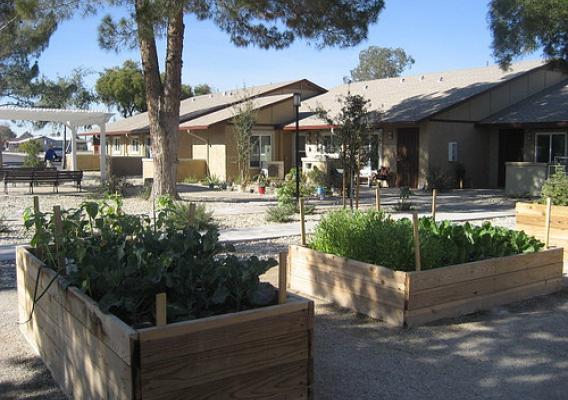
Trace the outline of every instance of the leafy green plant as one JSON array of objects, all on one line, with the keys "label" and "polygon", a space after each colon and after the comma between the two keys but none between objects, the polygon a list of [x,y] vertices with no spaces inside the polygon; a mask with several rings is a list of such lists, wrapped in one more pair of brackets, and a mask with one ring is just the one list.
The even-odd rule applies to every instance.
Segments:
[{"label": "leafy green plant", "polygon": [[568,206],[568,176],[562,166],[556,166],[553,174],[544,182],[541,194],[541,201],[545,202],[547,197],[550,197],[553,205],[564,206]]},{"label": "leafy green plant", "polygon": [[186,183],[190,184],[194,184],[199,182],[199,179],[193,176],[189,176],[185,178],[184,178],[183,182]]},{"label": "leafy green plant", "polygon": [[[398,270],[410,271],[415,269],[412,223],[409,219],[394,220],[382,212],[370,211],[364,212],[344,210],[327,214],[317,226],[309,246],[316,250],[375,264]],[[427,269],[465,263],[484,259],[538,251],[544,247],[542,243],[524,233],[493,226],[489,223],[485,223],[481,226],[473,226],[469,224],[457,225],[447,221],[436,222],[428,218],[421,218],[419,227],[422,268]]]},{"label": "leafy green plant", "polygon": [[178,229],[183,229],[187,227],[191,227],[198,230],[217,229],[218,225],[214,222],[213,213],[203,204],[194,204],[181,201],[176,201],[169,196],[160,196],[157,201],[158,211],[163,211],[165,214],[170,224]]},{"label": "leafy green plant", "polygon": [[21,145],[20,147],[25,154],[24,163],[24,167],[39,168],[43,166],[43,162],[38,157],[43,150],[41,144],[38,140],[29,140]]},{"label": "leafy green plant", "polygon": [[212,187],[217,186],[220,184],[220,179],[218,176],[214,175],[208,175],[203,181],[204,184],[207,185],[212,188]]},{"label": "leafy green plant", "polygon": [[77,287],[95,300],[103,311],[113,313],[127,323],[137,327],[149,326],[155,323],[155,294],[165,292],[167,296],[168,321],[173,322],[244,310],[275,303],[276,291],[272,286],[260,282],[259,276],[277,263],[273,260],[261,260],[256,257],[241,259],[225,253],[229,250],[219,243],[217,229],[210,229],[202,233],[191,225],[177,226],[169,215],[167,207],[158,210],[155,217],[124,214],[122,210],[122,199],[118,196],[109,196],[104,202],[85,202],[78,209],[62,210],[62,231],[57,231],[53,214],[26,210],[24,216],[25,228],[33,230],[32,244],[35,254],[67,281],[69,285]]},{"label": "leafy green plant", "polygon": [[269,222],[277,222],[281,223],[290,222],[292,218],[296,211],[296,206],[293,204],[286,203],[284,204],[279,204],[276,206],[268,207],[265,218]]}]

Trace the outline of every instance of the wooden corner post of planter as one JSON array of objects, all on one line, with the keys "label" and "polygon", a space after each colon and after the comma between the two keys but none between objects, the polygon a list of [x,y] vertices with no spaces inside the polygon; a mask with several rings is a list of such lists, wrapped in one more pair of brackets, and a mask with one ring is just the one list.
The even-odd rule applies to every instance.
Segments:
[{"label": "wooden corner post of planter", "polygon": [[167,323],[167,298],[166,293],[159,293],[155,295],[156,303],[156,326],[165,326]]},{"label": "wooden corner post of planter", "polygon": [[305,246],[306,244],[305,222],[304,205],[304,199],[300,197],[299,202],[300,221],[301,229],[301,242],[302,246]]},{"label": "wooden corner post of planter", "polygon": [[287,276],[288,264],[287,266],[288,252],[282,252],[279,254],[278,277],[278,304],[285,304],[287,299],[287,291],[288,281]]},{"label": "wooden corner post of planter", "polygon": [[413,229],[414,245],[415,259],[415,263],[416,271],[420,271],[421,269],[421,258],[420,251],[419,228],[419,222],[417,213],[413,213],[412,217]]},{"label": "wooden corner post of planter", "polygon": [[550,197],[547,197],[546,202],[545,226],[545,249],[549,248],[550,240],[550,229],[551,221],[552,205],[552,201]]}]

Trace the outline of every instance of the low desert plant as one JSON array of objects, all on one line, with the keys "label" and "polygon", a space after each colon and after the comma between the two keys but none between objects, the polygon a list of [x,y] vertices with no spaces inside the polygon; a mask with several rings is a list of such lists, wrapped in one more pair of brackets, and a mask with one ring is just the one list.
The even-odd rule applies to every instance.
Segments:
[{"label": "low desert plant", "polygon": [[0,215],[0,233],[7,233],[11,231],[11,229],[8,225],[6,221],[6,217],[4,215]]},{"label": "low desert plant", "polygon": [[103,181],[98,189],[99,195],[114,195],[118,194],[122,197],[126,197],[128,188],[133,186],[127,182],[126,178],[117,176],[113,174],[110,174],[105,181]]},{"label": "low desert plant", "polygon": [[184,178],[183,182],[185,183],[192,184],[199,183],[199,179],[193,176],[189,176],[185,178]]},{"label": "low desert plant", "polygon": [[431,191],[435,189],[439,191],[448,190],[451,186],[451,181],[452,179],[447,172],[442,171],[441,167],[433,166],[429,168],[428,173],[426,177],[427,185],[427,190]]},{"label": "low desert plant", "polygon": [[280,222],[278,223],[291,222],[292,218],[296,211],[296,208],[294,204],[277,204],[279,205],[267,208],[265,219],[269,222]]},{"label": "low desert plant", "polygon": [[[393,269],[408,271],[415,269],[412,222],[407,219],[395,220],[381,212],[370,211],[366,212],[344,210],[327,214],[316,227],[310,247],[319,251],[379,265]],[[543,247],[542,243],[524,233],[493,226],[489,223],[485,223],[481,226],[473,226],[467,223],[462,225],[454,224],[447,221],[436,222],[428,218],[421,218],[419,228],[422,269],[427,269],[465,263],[489,258],[507,256],[517,254],[535,252]]]},{"label": "low desert plant", "polygon": [[561,166],[556,166],[553,174],[544,182],[541,194],[541,201],[544,202],[547,197],[550,197],[553,205],[564,206],[568,206],[568,176],[563,167]]},{"label": "low desert plant", "polygon": [[[178,229],[193,228],[199,230],[217,229],[218,227],[214,220],[212,211],[208,210],[204,204],[194,204],[186,202],[173,200],[170,196],[162,196],[157,200],[158,211],[163,211],[171,225]],[[194,206],[193,215],[191,209]]]},{"label": "low desert plant", "polygon": [[409,187],[400,187],[399,198],[397,205],[395,205],[395,210],[400,211],[408,211],[412,209],[412,202],[410,201],[410,197],[412,194],[412,192]]}]

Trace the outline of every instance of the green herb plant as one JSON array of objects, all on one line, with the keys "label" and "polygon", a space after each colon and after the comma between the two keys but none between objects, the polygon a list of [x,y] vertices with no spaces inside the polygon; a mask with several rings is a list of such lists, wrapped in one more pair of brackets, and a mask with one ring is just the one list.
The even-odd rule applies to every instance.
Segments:
[{"label": "green herb plant", "polygon": [[552,175],[544,182],[542,190],[541,202],[545,202],[547,197],[550,197],[553,205],[564,206],[568,206],[568,175],[562,166],[556,166]]},{"label": "green herb plant", "polygon": [[[370,211],[365,212],[357,211],[353,212],[344,210],[327,214],[317,226],[309,246],[315,250],[374,264],[397,270],[410,271],[415,269],[412,223],[409,219],[394,220],[382,212]],[[421,218],[419,224],[420,246],[422,269],[428,269],[464,263],[496,257],[535,252],[543,248],[543,243],[521,232],[493,226],[487,222],[480,226],[473,226],[468,223],[460,225],[446,221],[436,222],[429,218]]]},{"label": "green herb plant", "polygon": [[[62,210],[62,231],[58,233],[52,213],[26,210],[24,215],[25,227],[33,231],[32,245],[34,253],[70,285],[78,288],[96,301],[103,312],[110,312],[136,328],[155,324],[155,295],[164,292],[168,295],[167,313],[169,322],[200,318],[274,304],[277,292],[271,285],[260,282],[259,276],[277,263],[273,259],[261,260],[256,257],[241,259],[228,253],[231,249],[220,245],[215,227],[202,232],[190,223],[178,225],[176,219],[171,217],[171,203],[159,208],[154,217],[127,214],[122,211],[122,199],[118,196],[110,196],[101,202],[85,202],[77,209]],[[33,297],[39,302],[42,294]]]}]

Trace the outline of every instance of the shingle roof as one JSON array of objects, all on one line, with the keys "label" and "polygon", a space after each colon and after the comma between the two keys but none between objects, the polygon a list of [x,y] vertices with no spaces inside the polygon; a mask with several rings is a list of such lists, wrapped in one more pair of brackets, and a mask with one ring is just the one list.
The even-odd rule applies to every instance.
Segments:
[{"label": "shingle roof", "polygon": [[[217,123],[230,119],[234,116],[234,111],[233,106],[230,106],[203,116],[188,121],[180,125],[179,129],[191,129],[195,130],[200,129],[206,129],[210,126]],[[293,98],[293,94],[283,94],[285,95],[265,96],[253,99],[253,106],[254,110],[258,110],[268,106],[276,104]]]},{"label": "shingle roof", "polygon": [[[228,91],[192,97],[181,101],[180,106],[180,121],[181,123],[201,116],[214,111],[224,108],[241,100],[243,96],[243,89]],[[148,113],[144,112],[128,118],[122,119],[107,125],[106,129],[107,133],[145,133],[149,130]],[[303,81],[303,80],[289,81],[252,87],[245,89],[253,96],[260,96]],[[99,132],[95,128],[92,132]]]},{"label": "shingle roof", "polygon": [[560,84],[552,87],[485,119],[480,124],[524,124],[547,123],[559,123],[568,122],[568,79]]},{"label": "shingle roof", "polygon": [[[360,94],[371,101],[369,109],[373,111],[378,111],[381,115],[381,121],[388,123],[401,122],[417,122],[449,107],[487,90],[501,83],[544,65],[543,61],[529,61],[521,63],[513,64],[511,70],[504,72],[496,65],[485,67],[394,78],[357,82],[341,85],[323,94],[304,101],[300,111],[308,116],[300,121],[300,127],[307,129],[316,129],[325,123],[312,113],[319,107],[329,111],[331,115],[337,114],[341,106],[337,99],[348,94]],[[291,123],[284,129],[293,129],[295,123]]]}]

